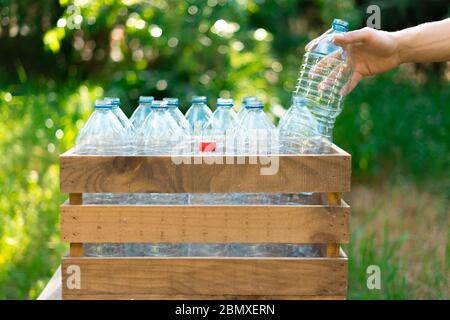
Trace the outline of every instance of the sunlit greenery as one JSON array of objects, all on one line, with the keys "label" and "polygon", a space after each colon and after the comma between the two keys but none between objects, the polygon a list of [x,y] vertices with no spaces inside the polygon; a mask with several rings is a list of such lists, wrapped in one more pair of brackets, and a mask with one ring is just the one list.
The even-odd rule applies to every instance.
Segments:
[{"label": "sunlit greenery", "polygon": [[[119,96],[125,103],[125,112],[130,116],[139,95],[174,96],[181,98],[183,111],[187,109],[191,95],[204,93],[212,102],[219,96],[240,99],[245,95],[255,94],[265,102],[266,110],[276,122],[289,105],[305,44],[326,29],[333,17],[348,19],[352,29],[362,27],[368,1],[294,0],[178,1],[100,0],[96,1],[76,0],[10,1],[0,0],[0,189],[0,298],[35,298],[58,265],[66,246],[59,239],[59,206],[67,196],[59,192],[58,155],[72,146],[77,132],[91,112],[94,99],[104,96]],[[448,191],[450,99],[450,68],[445,64],[411,65],[365,81],[346,99],[344,113],[338,118],[335,131],[335,142],[353,154],[353,172],[355,191],[350,200],[354,202],[351,245],[347,246],[350,257],[350,274],[349,295],[353,298],[444,298],[448,261],[445,257]],[[382,8],[382,27],[392,29],[445,17],[450,7],[444,0],[423,5],[407,0],[401,7],[378,0]],[[385,289],[381,292],[369,292],[365,286],[365,269],[368,263],[380,264],[385,273]],[[405,262],[428,268],[423,274],[408,271]],[[417,11],[422,15],[407,15]],[[418,238],[427,243],[424,248]],[[415,191],[416,197],[407,196]]]}]

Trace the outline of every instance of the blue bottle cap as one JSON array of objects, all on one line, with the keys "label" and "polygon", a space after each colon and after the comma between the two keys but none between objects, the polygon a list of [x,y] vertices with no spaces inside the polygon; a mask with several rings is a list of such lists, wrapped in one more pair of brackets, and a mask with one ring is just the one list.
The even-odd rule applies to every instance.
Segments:
[{"label": "blue bottle cap", "polygon": [[148,104],[153,102],[154,98],[153,96],[140,96],[139,99],[139,104]]},{"label": "blue bottle cap", "polygon": [[332,23],[332,27],[335,31],[336,30],[347,32],[348,31],[349,23],[346,21],[339,19],[334,19]]},{"label": "blue bottle cap", "polygon": [[192,99],[192,103],[206,103],[207,101],[207,100],[206,96],[193,96]]},{"label": "blue bottle cap", "polygon": [[250,109],[263,109],[264,105],[263,105],[262,101],[255,99],[257,100],[252,100],[248,101],[246,105],[245,104],[245,108]]},{"label": "blue bottle cap", "polygon": [[155,109],[163,109],[168,107],[167,102],[165,101],[158,100],[154,100],[152,103],[151,107]]},{"label": "blue bottle cap", "polygon": [[258,100],[256,96],[245,96],[242,101],[242,103],[244,106],[248,104],[250,101],[254,101]]},{"label": "blue bottle cap", "polygon": [[114,97],[105,97],[104,101],[109,101],[113,107],[121,105],[120,104],[120,98]]},{"label": "blue bottle cap", "polygon": [[233,99],[229,98],[218,98],[217,101],[217,107],[232,107],[233,105]]},{"label": "blue bottle cap", "polygon": [[163,101],[166,101],[168,106],[173,106],[178,107],[179,105],[179,99],[177,98],[164,98]]},{"label": "blue bottle cap", "polygon": [[95,103],[95,109],[111,109],[112,106],[111,101],[107,100],[96,100]]}]

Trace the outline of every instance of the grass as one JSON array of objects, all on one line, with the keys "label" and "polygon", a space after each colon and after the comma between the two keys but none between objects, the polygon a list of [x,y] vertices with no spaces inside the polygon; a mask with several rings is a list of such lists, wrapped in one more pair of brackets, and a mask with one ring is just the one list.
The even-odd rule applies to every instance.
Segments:
[{"label": "grass", "polygon": [[[348,200],[352,207],[351,235],[350,244],[346,247],[349,257],[349,298],[354,299],[449,299],[448,279],[449,262],[446,252],[448,244],[448,208],[447,197],[442,193],[429,193],[426,188],[421,188],[410,182],[379,185],[375,187],[364,184],[359,184],[354,187]],[[369,265],[378,265],[381,270],[382,286],[381,290],[368,290],[366,286],[366,270]]]}]

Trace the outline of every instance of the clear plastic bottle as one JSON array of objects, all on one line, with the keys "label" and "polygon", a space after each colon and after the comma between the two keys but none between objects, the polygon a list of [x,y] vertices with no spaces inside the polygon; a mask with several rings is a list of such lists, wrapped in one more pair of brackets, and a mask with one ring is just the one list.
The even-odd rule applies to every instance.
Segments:
[{"label": "clear plastic bottle", "polygon": [[[232,108],[233,107],[233,103],[232,99],[218,99],[217,108],[215,112],[209,117],[209,121],[204,125],[201,131],[200,130],[196,131],[197,137],[199,140],[194,143],[200,147],[196,148],[198,152],[211,152],[218,153],[224,151],[224,144],[226,137],[226,133],[236,125],[236,114]],[[232,194],[228,193],[194,193],[189,195],[189,203],[193,205],[231,204],[234,199]],[[224,250],[223,248],[219,250],[210,247],[212,251],[220,252]],[[200,129],[200,124],[196,127]],[[194,247],[199,249],[199,246]]]},{"label": "clear plastic bottle", "polygon": [[279,123],[279,137],[280,153],[286,154],[319,153],[321,148],[321,136],[319,132],[317,121],[308,108],[308,103],[306,99],[300,96],[294,96],[292,105],[288,110]]},{"label": "clear plastic bottle", "polygon": [[189,123],[183,114],[179,109],[179,99],[177,98],[165,98],[162,100],[167,102],[167,104],[169,112],[172,116],[178,125],[184,132],[186,136],[190,136],[191,132],[190,125]]},{"label": "clear plastic bottle", "polygon": [[253,100],[248,102],[245,107],[247,111],[234,129],[233,132],[236,151],[240,154],[266,154],[277,153],[278,141],[278,136],[277,129],[272,122],[263,111],[264,106],[262,102],[258,100]]},{"label": "clear plastic bottle", "polygon": [[344,33],[348,31],[348,22],[339,19],[335,19],[332,24],[332,28],[309,45],[307,51],[304,56],[296,88],[294,95],[304,97],[308,108],[317,121],[318,130],[322,138],[323,152],[327,152],[328,148],[332,141],[333,129],[336,117],[342,112],[343,97],[341,91],[343,87],[347,82],[351,73],[348,61],[348,52],[343,48],[334,44],[334,35]]},{"label": "clear plastic bottle", "polygon": [[166,101],[162,101],[154,100],[151,107],[152,111],[148,116],[141,127],[136,134],[136,153],[143,155],[166,155],[177,154],[178,150],[181,150],[186,140],[184,132],[178,125],[170,113]]},{"label": "clear plastic bottle", "polygon": [[202,137],[204,128],[212,115],[212,111],[210,109],[207,104],[207,98],[204,96],[194,96],[192,99],[192,105],[186,113],[186,118],[190,125],[191,130],[191,134],[196,137]]},{"label": "clear plastic bottle", "polygon": [[227,137],[230,137],[234,129],[237,124],[237,117],[235,112],[233,109],[233,100],[229,99],[219,98],[217,101],[217,107],[215,111],[206,125],[204,129],[203,141],[213,142],[214,148],[209,149],[208,151],[212,151],[216,153],[220,153],[233,152],[233,150],[226,150],[226,145]]},{"label": "clear plastic bottle", "polygon": [[114,155],[125,155],[131,153],[131,148],[130,137],[128,133],[121,124],[113,112],[111,103],[109,101],[101,100],[97,100],[95,103],[95,110],[81,129],[76,138],[75,147],[76,153],[81,154]]},{"label": "clear plastic bottle", "polygon": [[151,111],[151,105],[154,100],[154,97],[150,96],[140,96],[139,99],[139,104],[138,106],[133,113],[130,119],[130,121],[136,131],[138,131]]},{"label": "clear plastic bottle", "polygon": [[244,114],[245,114],[246,110],[245,106],[249,103],[248,102],[254,101],[258,100],[257,97],[253,96],[245,96],[242,101],[242,105],[238,112],[237,113],[237,117],[239,122],[242,119]]},{"label": "clear plastic bottle", "polygon": [[[101,155],[126,155],[131,153],[131,147],[130,138],[128,133],[113,113],[110,101],[100,100],[95,101],[95,110],[91,115],[86,123],[82,128],[77,136],[75,144],[75,150],[78,154]],[[129,202],[130,194],[98,193],[87,193],[83,194],[83,203],[90,204],[106,204],[110,203],[121,204],[125,204]],[[116,245],[102,244],[85,244],[85,251],[92,254],[120,255],[122,247]]]},{"label": "clear plastic bottle", "polygon": [[128,132],[131,137],[135,134],[135,130],[131,122],[125,114],[120,107],[120,98],[113,97],[108,97],[104,100],[110,102],[112,106],[112,112],[115,114],[119,121],[122,125]]}]

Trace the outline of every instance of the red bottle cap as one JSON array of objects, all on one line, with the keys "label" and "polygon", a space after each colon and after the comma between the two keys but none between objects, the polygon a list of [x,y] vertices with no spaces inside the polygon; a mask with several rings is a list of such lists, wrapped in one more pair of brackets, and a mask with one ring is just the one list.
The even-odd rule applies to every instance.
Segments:
[{"label": "red bottle cap", "polygon": [[216,150],[216,142],[214,141],[204,141],[200,142],[200,151],[203,152],[215,152]]}]

